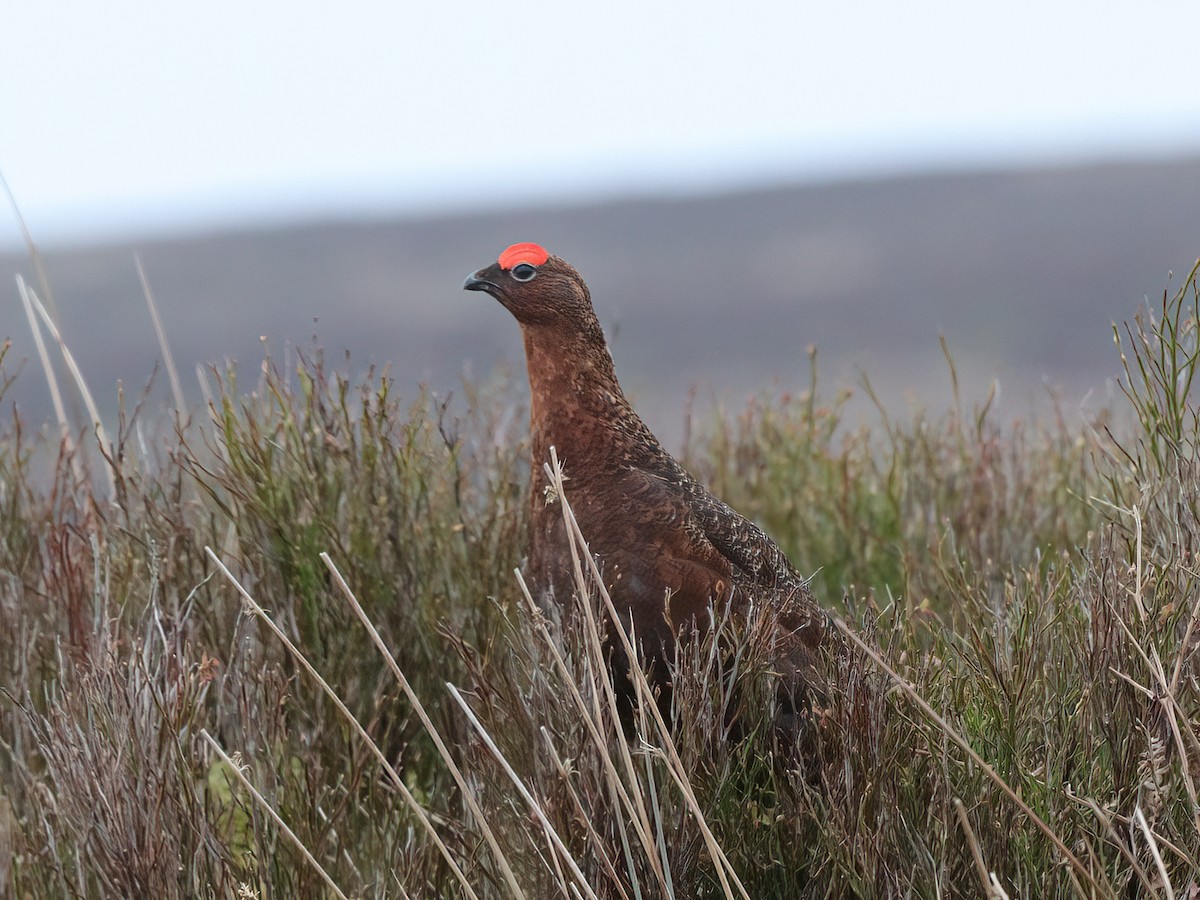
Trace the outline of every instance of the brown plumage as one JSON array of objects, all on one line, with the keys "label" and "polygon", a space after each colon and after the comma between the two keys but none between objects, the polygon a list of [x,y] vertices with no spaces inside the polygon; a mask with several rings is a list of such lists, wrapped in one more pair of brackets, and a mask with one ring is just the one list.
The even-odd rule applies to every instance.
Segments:
[{"label": "brown plumage", "polygon": [[517,244],[466,280],[464,289],[489,293],[515,316],[523,333],[531,391],[532,485],[528,578],[544,595],[567,599],[572,588],[561,510],[545,501],[546,478],[542,468],[553,445],[564,468],[568,498],[591,550],[603,561],[605,578],[618,611],[631,611],[634,630],[660,683],[666,681],[662,660],[670,655],[677,630],[688,623],[703,627],[712,606],[732,601],[736,612],[754,599],[771,605],[780,630],[775,661],[793,698],[806,704],[824,692],[816,653],[825,633],[825,620],[804,579],[770,537],[703,487],[664,449],[626,400],[615,376],[613,363],[586,284],[573,267],[534,244]]}]

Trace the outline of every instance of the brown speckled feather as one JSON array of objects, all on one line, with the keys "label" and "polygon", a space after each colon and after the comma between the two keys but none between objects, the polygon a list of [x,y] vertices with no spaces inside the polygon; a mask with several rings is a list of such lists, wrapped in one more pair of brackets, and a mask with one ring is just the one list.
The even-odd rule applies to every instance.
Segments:
[{"label": "brown speckled feather", "polygon": [[794,687],[823,692],[814,652],[824,636],[824,618],[801,575],[769,536],[699,484],[669,455],[628,403],[616,379],[611,358],[585,283],[570,265],[530,244],[531,250],[502,254],[509,267],[493,264],[467,279],[466,289],[490,292],[516,317],[523,331],[531,390],[532,483],[528,579],[546,596],[572,590],[561,511],[545,499],[546,478],[541,466],[555,446],[565,474],[567,494],[592,552],[601,558],[615,604],[631,613],[637,636],[652,660],[670,652],[677,629],[689,622],[703,626],[713,605],[732,602],[737,610],[753,599],[771,604],[781,628],[779,665],[801,682]]}]

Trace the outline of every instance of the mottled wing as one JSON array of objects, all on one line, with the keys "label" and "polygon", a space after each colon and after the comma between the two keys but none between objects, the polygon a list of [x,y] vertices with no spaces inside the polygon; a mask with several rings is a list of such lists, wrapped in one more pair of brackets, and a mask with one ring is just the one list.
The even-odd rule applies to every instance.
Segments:
[{"label": "mottled wing", "polygon": [[719,499],[689,475],[675,460],[664,454],[656,462],[655,470],[645,469],[641,471],[648,492],[660,495],[665,492],[671,495],[671,501],[663,506],[683,509],[684,526],[691,531],[694,538],[715,549],[736,569],[746,583],[769,591],[806,592],[805,581],[778,546],[757,526]]}]

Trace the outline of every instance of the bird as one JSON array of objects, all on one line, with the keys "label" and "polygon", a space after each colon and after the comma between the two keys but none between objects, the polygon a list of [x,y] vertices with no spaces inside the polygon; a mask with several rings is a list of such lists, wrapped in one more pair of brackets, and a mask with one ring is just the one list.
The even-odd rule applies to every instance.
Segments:
[{"label": "bird", "polygon": [[[566,495],[590,551],[602,562],[606,584],[617,610],[629,622],[652,682],[669,694],[669,664],[681,628],[701,629],[729,603],[735,615],[755,604],[768,612],[778,633],[774,663],[792,713],[825,702],[828,697],[820,651],[827,642],[830,620],[814,599],[808,582],[771,538],[695,479],[662,445],[632,407],[617,380],[612,357],[585,282],[575,268],[534,242],[509,245],[494,262],[466,278],[463,289],[491,294],[516,320],[522,333],[530,387],[530,429],[532,468],[526,578],[544,603],[566,604],[572,597],[573,579],[562,511],[547,501],[549,482],[543,468],[553,446],[563,469]],[[620,666],[629,666],[619,650]]]}]

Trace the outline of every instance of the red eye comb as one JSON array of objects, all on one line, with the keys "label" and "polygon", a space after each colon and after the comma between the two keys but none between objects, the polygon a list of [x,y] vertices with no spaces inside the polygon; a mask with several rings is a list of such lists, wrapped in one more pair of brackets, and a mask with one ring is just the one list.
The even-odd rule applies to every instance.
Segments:
[{"label": "red eye comb", "polygon": [[525,263],[535,266],[539,266],[547,260],[550,254],[538,244],[526,242],[511,245],[500,254],[498,261],[501,268],[505,270],[510,270],[519,264]]}]

